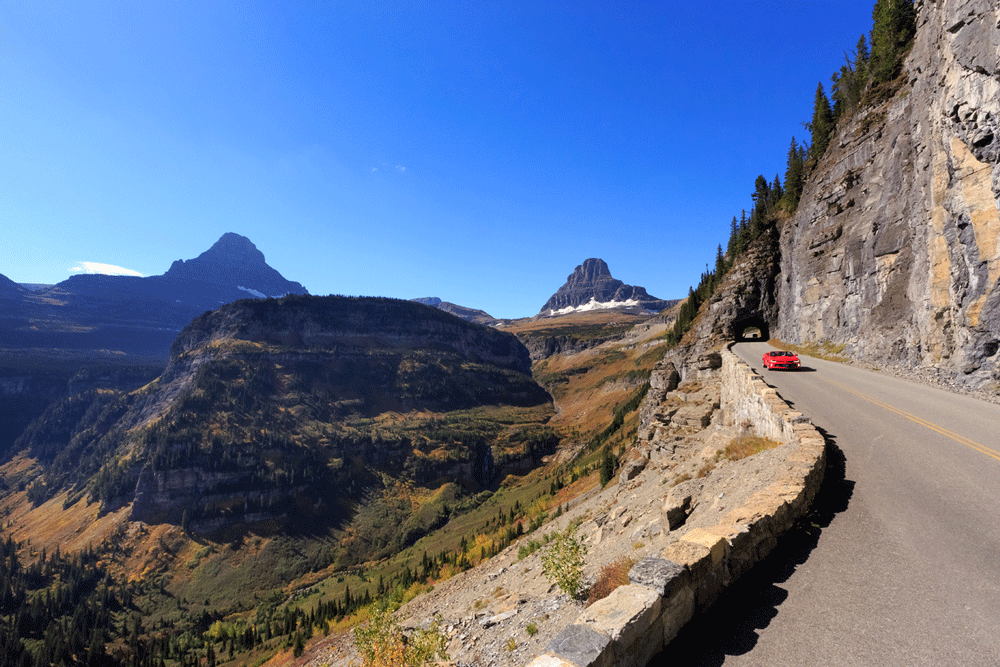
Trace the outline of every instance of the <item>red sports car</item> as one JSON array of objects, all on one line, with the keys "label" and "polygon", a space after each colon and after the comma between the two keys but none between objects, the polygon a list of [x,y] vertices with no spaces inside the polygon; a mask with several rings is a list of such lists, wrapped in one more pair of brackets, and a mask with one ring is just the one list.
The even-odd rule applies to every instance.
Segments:
[{"label": "red sports car", "polygon": [[788,351],[771,351],[764,354],[762,359],[764,367],[768,369],[781,369],[792,370],[800,368],[800,361],[798,357],[794,352]]}]

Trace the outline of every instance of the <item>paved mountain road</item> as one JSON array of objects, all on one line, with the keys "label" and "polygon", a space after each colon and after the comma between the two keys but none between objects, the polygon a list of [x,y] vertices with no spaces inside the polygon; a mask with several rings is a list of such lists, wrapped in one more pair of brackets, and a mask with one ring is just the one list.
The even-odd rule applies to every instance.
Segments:
[{"label": "paved mountain road", "polygon": [[691,624],[652,664],[691,665],[831,666],[1000,665],[1000,406],[846,365],[803,357],[803,369],[795,372],[763,370],[761,359],[767,343],[740,343],[733,350],[827,435],[831,443],[827,479],[817,499],[813,527],[798,528],[747,581],[735,586],[709,614]]}]

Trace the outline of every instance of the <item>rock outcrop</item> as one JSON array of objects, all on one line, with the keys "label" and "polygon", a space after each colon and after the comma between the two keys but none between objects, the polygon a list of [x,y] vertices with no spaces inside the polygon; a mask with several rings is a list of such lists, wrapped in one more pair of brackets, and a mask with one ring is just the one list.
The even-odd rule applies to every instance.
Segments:
[{"label": "rock outcrop", "polygon": [[586,260],[567,277],[567,281],[545,304],[539,313],[543,315],[553,315],[586,310],[593,310],[605,308],[639,308],[649,311],[659,311],[671,305],[677,301],[666,301],[650,296],[643,287],[628,286],[620,280],[613,278],[607,265],[602,259],[591,258]]},{"label": "rock outcrop", "polygon": [[538,337],[538,336],[523,335],[519,337],[529,351],[533,361],[540,361],[558,354],[576,354],[601,345],[611,340],[603,337],[582,339],[567,335]]},{"label": "rock outcrop", "polygon": [[907,82],[889,102],[862,110],[842,126],[808,182],[795,217],[781,228],[781,272],[777,293],[779,310],[775,334],[788,342],[827,341],[845,344],[848,355],[882,365],[935,367],[978,388],[1000,381],[1000,85],[1000,9],[985,0],[917,2],[918,26],[914,46],[905,63]]},{"label": "rock outcrop", "polygon": [[[771,228],[750,244],[745,253],[739,256],[720,284],[702,307],[698,317],[678,345],[671,349],[653,372],[651,382],[656,382],[659,373],[675,374],[686,380],[711,375],[721,367],[720,349],[727,342],[740,339],[748,330],[756,330],[758,335],[765,339],[769,338],[773,324],[778,321],[777,285],[781,258],[775,229]],[[661,402],[656,391],[651,391],[644,401],[643,410],[651,410]]]}]

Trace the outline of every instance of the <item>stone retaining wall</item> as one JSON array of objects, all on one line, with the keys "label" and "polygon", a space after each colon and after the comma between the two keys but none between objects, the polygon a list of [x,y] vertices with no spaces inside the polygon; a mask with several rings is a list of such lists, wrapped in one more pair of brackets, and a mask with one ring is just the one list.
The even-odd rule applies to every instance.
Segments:
[{"label": "stone retaining wall", "polygon": [[805,417],[790,408],[755,372],[727,349],[722,352],[722,408],[728,424],[746,424],[759,435],[795,445],[775,483],[750,497],[744,505],[730,512],[715,527],[691,529],[666,548],[659,557],[646,557],[630,570],[630,583],[581,612],[575,623],[567,627],[548,645],[546,653],[535,658],[528,667],[642,667],[668,644],[694,615],[712,605],[726,586],[750,570],[773,550],[778,540],[809,507],[821,483],[825,466],[825,439]]}]

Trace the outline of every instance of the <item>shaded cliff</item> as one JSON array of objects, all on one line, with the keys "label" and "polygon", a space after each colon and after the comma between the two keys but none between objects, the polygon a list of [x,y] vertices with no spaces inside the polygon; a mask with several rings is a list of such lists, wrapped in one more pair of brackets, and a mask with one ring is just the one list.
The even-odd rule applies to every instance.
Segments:
[{"label": "shaded cliff", "polygon": [[988,386],[1000,379],[997,355],[1000,339],[1000,105],[1000,9],[983,0],[944,3],[918,2],[918,33],[905,65],[906,82],[890,101],[862,109],[839,127],[830,147],[807,182],[796,215],[781,227],[781,260],[777,299],[779,311],[774,333],[788,342],[825,341],[843,343],[851,356],[885,365],[936,367],[974,386]]},{"label": "shaded cliff", "polygon": [[[73,397],[55,406],[19,440],[17,448],[39,462],[41,473],[27,480],[29,497],[36,505],[67,490],[67,504],[99,501],[105,511],[129,505],[132,521],[181,524],[195,532],[239,529],[250,524],[288,531],[324,531],[351,526],[358,508],[399,495],[396,486],[435,489],[448,483],[475,492],[494,484],[506,463],[521,465],[526,454],[539,458],[557,445],[543,424],[551,414],[550,396],[531,379],[528,352],[513,335],[467,322],[431,307],[393,299],[293,296],[278,300],[243,300],[198,317],[177,338],[168,367],[159,379],[135,393],[107,392]],[[417,520],[405,513],[391,517],[392,533],[341,556],[348,562],[393,552],[431,528],[437,516]]]}]

